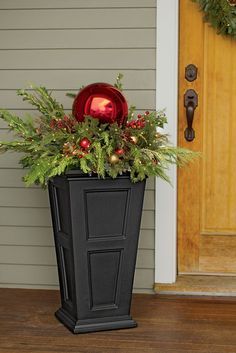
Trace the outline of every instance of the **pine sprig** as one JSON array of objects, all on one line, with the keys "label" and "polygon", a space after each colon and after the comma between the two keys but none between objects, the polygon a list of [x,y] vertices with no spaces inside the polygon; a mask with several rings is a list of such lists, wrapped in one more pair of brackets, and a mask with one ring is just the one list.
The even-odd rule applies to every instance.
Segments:
[{"label": "pine sprig", "polygon": [[54,116],[59,118],[63,116],[64,115],[64,111],[63,106],[56,101],[52,96],[51,94],[45,87],[41,86],[40,87],[34,86],[30,86],[34,93],[31,93],[27,90],[25,90],[21,89],[17,90],[17,94],[22,97],[23,101],[26,101],[33,106],[35,106],[39,112],[40,112],[46,117],[50,119],[50,118]]}]

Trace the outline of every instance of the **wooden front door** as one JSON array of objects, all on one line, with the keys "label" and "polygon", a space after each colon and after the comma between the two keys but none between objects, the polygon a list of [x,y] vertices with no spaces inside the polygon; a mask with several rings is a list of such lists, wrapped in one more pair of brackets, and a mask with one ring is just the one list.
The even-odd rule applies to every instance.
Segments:
[{"label": "wooden front door", "polygon": [[[208,274],[232,276],[236,274],[236,40],[217,35],[216,31],[203,21],[203,15],[198,6],[190,0],[180,0],[180,35],[179,90],[179,145],[201,152],[203,156],[188,168],[180,169],[178,177],[178,274]],[[184,94],[189,89],[194,89],[198,95],[198,106],[195,111],[193,126],[195,133],[195,139],[191,142],[185,141],[184,132],[187,125],[186,118],[186,110],[184,106]],[[185,67],[189,64],[194,64],[198,67],[197,80],[190,82],[185,79]]]}]

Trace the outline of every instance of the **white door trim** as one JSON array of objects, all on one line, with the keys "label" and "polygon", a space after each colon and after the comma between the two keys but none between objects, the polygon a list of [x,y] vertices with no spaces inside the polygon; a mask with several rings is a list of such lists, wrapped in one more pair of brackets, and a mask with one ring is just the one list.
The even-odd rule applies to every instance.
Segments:
[{"label": "white door trim", "polygon": [[[175,146],[177,143],[177,127],[178,105],[178,47],[179,25],[179,0],[157,0],[156,51],[156,110],[165,108],[168,119],[168,124],[165,130],[170,136],[171,141]],[[170,167],[169,174],[172,182],[171,186],[157,178],[156,183],[155,234],[155,283],[172,283],[176,281],[177,267],[177,174],[176,167]]]}]

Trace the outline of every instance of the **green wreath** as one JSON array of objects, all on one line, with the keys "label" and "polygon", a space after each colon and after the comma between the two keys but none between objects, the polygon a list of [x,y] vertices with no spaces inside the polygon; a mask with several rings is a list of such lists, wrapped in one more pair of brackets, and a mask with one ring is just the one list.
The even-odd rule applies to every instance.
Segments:
[{"label": "green wreath", "polygon": [[217,33],[229,36],[236,38],[236,0],[191,0],[200,5],[201,10],[205,12],[204,20],[211,23],[212,27],[217,28]]}]

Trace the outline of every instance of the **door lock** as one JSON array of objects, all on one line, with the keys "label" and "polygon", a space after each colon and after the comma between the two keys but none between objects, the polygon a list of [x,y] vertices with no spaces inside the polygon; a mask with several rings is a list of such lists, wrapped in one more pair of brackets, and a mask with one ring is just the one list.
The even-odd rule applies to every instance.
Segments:
[{"label": "door lock", "polygon": [[185,92],[184,99],[184,105],[186,109],[186,112],[187,126],[184,132],[185,139],[189,142],[193,141],[195,137],[195,132],[192,126],[193,124],[194,114],[195,110],[198,105],[198,96],[194,89],[189,89]]},{"label": "door lock", "polygon": [[197,79],[198,69],[194,64],[190,64],[185,67],[185,77],[187,81],[191,82]]}]

